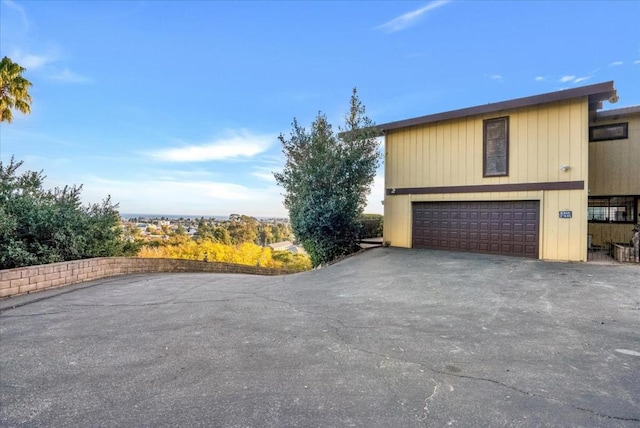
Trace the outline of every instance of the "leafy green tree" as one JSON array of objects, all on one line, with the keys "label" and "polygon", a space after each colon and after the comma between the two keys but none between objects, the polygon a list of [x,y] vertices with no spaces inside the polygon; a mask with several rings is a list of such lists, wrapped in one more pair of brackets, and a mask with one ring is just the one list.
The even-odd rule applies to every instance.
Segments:
[{"label": "leafy green tree", "polygon": [[244,243],[256,243],[258,236],[258,231],[259,221],[252,217],[244,215],[231,214],[227,229],[233,243],[237,245]]},{"label": "leafy green tree", "polygon": [[171,234],[171,231],[169,225],[165,224],[161,224],[160,227],[160,231],[161,229],[162,234],[167,236]]},{"label": "leafy green tree", "polygon": [[279,136],[286,159],[284,171],[274,174],[277,183],[285,189],[285,205],[288,209],[293,233],[308,253],[314,266],[329,262],[339,257],[356,251],[360,226],[357,220],[363,211],[380,159],[378,136],[379,132],[365,113],[365,108],[360,101],[354,88],[351,98],[349,111],[345,118],[345,126],[339,134],[335,134],[324,113],[319,113],[308,132],[294,119],[290,137]]},{"label": "leafy green tree", "polygon": [[29,88],[33,85],[21,75],[26,70],[6,56],[0,60],[0,122],[12,122],[13,118],[12,110],[17,110],[25,114],[31,113],[30,107],[32,99],[28,92]]},{"label": "leafy green tree", "polygon": [[197,240],[201,241],[206,240],[211,240],[211,241],[215,240],[213,233],[214,229],[204,218],[201,218],[198,223],[196,235],[197,235]]},{"label": "leafy green tree", "polygon": [[108,196],[102,203],[83,207],[80,202],[81,186],[66,186],[62,189],[47,190],[43,189],[44,177],[41,172],[28,171],[19,175],[18,170],[23,164],[12,159],[6,166],[0,161],[0,269],[50,263],[92,257],[129,255],[136,254],[140,244],[124,238],[117,206],[112,204]]},{"label": "leafy green tree", "polygon": [[272,243],[277,241],[274,241],[273,228],[271,225],[260,224],[258,227],[258,245],[265,246]]},{"label": "leafy green tree", "polygon": [[216,227],[213,232],[214,241],[225,245],[231,245],[232,242],[231,237],[227,229],[223,227]]},{"label": "leafy green tree", "polygon": [[293,240],[291,229],[285,224],[281,223],[277,223],[272,230],[273,238],[273,242],[279,242],[289,240]]}]

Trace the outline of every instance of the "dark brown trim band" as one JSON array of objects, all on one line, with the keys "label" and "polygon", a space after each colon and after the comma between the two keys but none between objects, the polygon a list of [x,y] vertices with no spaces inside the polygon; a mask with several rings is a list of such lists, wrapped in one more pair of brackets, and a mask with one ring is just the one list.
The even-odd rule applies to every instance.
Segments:
[{"label": "dark brown trim band", "polygon": [[584,190],[584,181],[565,181],[563,182],[550,182],[528,183],[506,184],[484,185],[456,186],[428,187],[404,188],[386,188],[386,195],[430,194],[463,193],[496,192],[525,191],[556,190]]}]

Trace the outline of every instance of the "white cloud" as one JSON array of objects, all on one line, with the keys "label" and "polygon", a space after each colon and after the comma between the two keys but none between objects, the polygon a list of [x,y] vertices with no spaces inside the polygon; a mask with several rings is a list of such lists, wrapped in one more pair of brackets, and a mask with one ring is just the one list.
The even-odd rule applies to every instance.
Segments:
[{"label": "white cloud", "polygon": [[493,80],[499,80],[503,79],[503,76],[499,74],[491,74],[493,75],[489,75],[489,78]]},{"label": "white cloud", "polygon": [[142,180],[109,180],[96,177],[84,178],[82,198],[88,202],[98,202],[110,194],[113,202],[119,203],[120,213],[137,213],[183,215],[227,215],[233,212],[259,216],[286,216],[287,214],[282,204],[282,197],[278,189],[274,186],[259,188],[252,188],[234,183],[210,181],[179,181],[158,179]]},{"label": "white cloud", "polygon": [[48,75],[49,78],[55,80],[66,83],[90,83],[92,80],[89,78],[73,72],[66,68],[65,69]]},{"label": "white cloud", "polygon": [[52,55],[39,55],[24,53],[20,50],[16,50],[12,53],[11,57],[14,62],[17,63],[29,71],[34,69],[38,69],[49,63],[55,61],[55,57]]},{"label": "white cloud", "polygon": [[611,63],[610,62],[609,66],[620,66],[624,64],[624,62],[622,61],[615,61]]},{"label": "white cloud", "polygon": [[423,7],[407,13],[397,17],[377,27],[377,28],[390,33],[403,30],[415,24],[419,18],[428,12],[449,3],[450,0],[436,0]]},{"label": "white cloud", "polygon": [[23,27],[23,31],[27,31],[29,28],[29,21],[26,13],[23,7],[15,2],[11,0],[2,0],[2,3],[6,6],[13,10],[17,11],[21,18],[22,23]]},{"label": "white cloud", "polygon": [[578,83],[589,80],[592,77],[590,76],[583,76],[585,77],[580,77],[573,80],[574,83]]},{"label": "white cloud", "polygon": [[92,79],[74,72],[67,68],[61,69],[55,64],[58,60],[58,55],[55,50],[42,54],[37,54],[27,53],[17,49],[12,52],[11,56],[12,60],[20,65],[29,71],[40,71],[46,77],[53,80],[66,83],[91,83]]},{"label": "white cloud", "polygon": [[260,171],[256,171],[252,173],[252,177],[253,176],[260,179],[261,180],[271,182],[275,182],[275,178],[273,174],[274,173],[268,172]]},{"label": "white cloud", "polygon": [[255,135],[246,130],[242,130],[239,132],[233,133],[230,137],[218,139],[212,142],[198,145],[188,145],[183,147],[158,150],[146,153],[151,157],[157,160],[171,162],[199,162],[230,159],[245,157],[252,157],[267,150],[275,138],[271,135]]},{"label": "white cloud", "polygon": [[535,81],[542,82],[540,81],[545,81],[545,78],[542,76],[536,76],[535,79]]},{"label": "white cloud", "polygon": [[640,60],[636,60],[635,62],[634,60],[634,64],[640,64]]},{"label": "white cloud", "polygon": [[560,83],[574,83],[574,84],[583,82],[588,80],[592,78],[591,74],[587,76],[578,77],[574,75],[566,75],[562,77],[559,80]]}]

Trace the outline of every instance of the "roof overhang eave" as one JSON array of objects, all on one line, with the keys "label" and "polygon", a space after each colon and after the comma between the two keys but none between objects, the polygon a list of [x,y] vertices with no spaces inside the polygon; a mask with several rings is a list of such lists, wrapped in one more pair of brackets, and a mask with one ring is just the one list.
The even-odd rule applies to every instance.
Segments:
[{"label": "roof overhang eave", "polygon": [[376,125],[383,135],[387,131],[426,124],[441,121],[486,114],[507,110],[583,97],[588,97],[590,110],[597,110],[602,108],[602,102],[606,100],[615,103],[618,99],[617,92],[613,85],[614,81],[610,81],[601,83],[548,93],[472,107],[434,114]]}]

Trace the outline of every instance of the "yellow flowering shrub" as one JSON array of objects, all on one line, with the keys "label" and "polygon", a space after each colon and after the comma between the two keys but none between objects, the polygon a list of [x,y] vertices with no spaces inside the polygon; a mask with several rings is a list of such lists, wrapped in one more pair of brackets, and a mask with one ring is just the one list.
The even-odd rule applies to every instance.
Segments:
[{"label": "yellow flowering shrub", "polygon": [[298,271],[309,270],[311,266],[310,258],[302,254],[295,254],[279,251],[274,252],[270,247],[262,247],[252,243],[244,243],[237,246],[226,245],[208,240],[197,242],[193,240],[183,240],[183,241],[163,246],[144,246],[137,255],[144,258],[168,258],[198,260],[206,260],[212,262],[222,262],[271,268],[280,268]]}]

